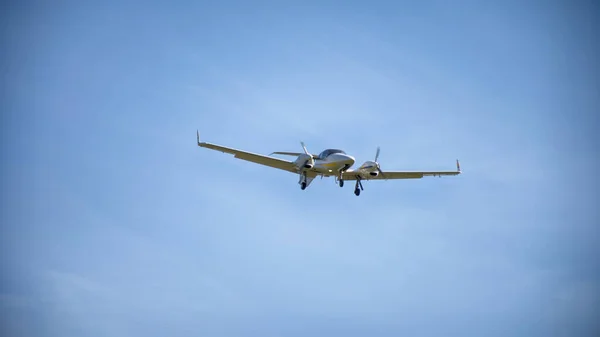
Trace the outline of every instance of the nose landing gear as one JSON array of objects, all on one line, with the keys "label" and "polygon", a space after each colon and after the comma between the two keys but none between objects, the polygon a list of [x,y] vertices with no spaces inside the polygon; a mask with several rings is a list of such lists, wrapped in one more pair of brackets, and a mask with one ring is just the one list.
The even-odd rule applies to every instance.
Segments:
[{"label": "nose landing gear", "polygon": [[338,179],[339,183],[339,186],[342,187],[343,187],[344,183],[343,176],[344,169],[347,167],[345,167],[341,170],[340,170]]},{"label": "nose landing gear", "polygon": [[343,173],[351,166],[347,164],[343,167],[343,168],[339,170],[339,174],[336,178],[336,180],[339,186],[342,187],[344,186]]},{"label": "nose landing gear", "polygon": [[342,178],[342,173],[340,173],[340,175],[335,177],[335,180],[337,184],[341,187],[345,186],[344,185],[344,180]]}]

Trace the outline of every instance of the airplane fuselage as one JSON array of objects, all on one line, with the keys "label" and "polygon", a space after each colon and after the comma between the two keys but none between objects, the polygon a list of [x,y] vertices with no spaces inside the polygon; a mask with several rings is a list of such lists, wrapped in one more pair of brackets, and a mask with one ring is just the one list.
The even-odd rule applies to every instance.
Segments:
[{"label": "airplane fuselage", "polygon": [[367,161],[355,170],[350,170],[350,169],[355,163],[354,157],[344,153],[331,153],[321,158],[306,154],[300,154],[295,162],[299,171],[311,171],[315,173],[326,177],[331,176],[338,176],[341,172],[349,170],[357,173],[363,178],[376,177],[379,173],[377,162]]},{"label": "airplane fuselage", "polygon": [[[325,159],[316,158],[311,161],[307,158],[302,157],[297,160],[298,163],[302,165],[303,168],[308,169],[317,173],[317,174],[325,176],[338,175],[340,171],[349,169],[355,163],[355,159],[351,156],[346,154],[338,153],[328,155]],[[308,164],[303,164],[308,161]]]}]

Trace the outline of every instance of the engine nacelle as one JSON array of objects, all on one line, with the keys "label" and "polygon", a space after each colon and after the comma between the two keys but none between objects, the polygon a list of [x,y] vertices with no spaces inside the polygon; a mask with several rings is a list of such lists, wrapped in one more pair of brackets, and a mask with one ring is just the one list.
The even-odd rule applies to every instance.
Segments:
[{"label": "engine nacelle", "polygon": [[300,168],[301,167],[308,169],[310,169],[314,167],[314,160],[312,156],[310,155],[304,154],[300,154],[302,155],[299,155],[295,162],[294,162],[296,166]]},{"label": "engine nacelle", "polygon": [[361,170],[365,172],[370,172],[377,171],[377,163],[370,161],[366,161],[366,162],[362,164],[359,168]]},{"label": "engine nacelle", "polygon": [[373,177],[375,177],[379,175],[378,165],[376,162],[370,161],[366,161],[366,162],[362,164],[359,168],[359,170],[366,174],[368,174]]}]

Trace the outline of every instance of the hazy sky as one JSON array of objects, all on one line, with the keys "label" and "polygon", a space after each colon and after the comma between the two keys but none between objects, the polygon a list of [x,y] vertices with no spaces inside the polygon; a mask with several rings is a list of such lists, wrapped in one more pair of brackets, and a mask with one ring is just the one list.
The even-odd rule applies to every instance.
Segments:
[{"label": "hazy sky", "polygon": [[[596,336],[600,328],[600,288],[598,186],[599,69],[598,6],[591,1],[440,1],[311,1],[153,2],[101,1],[94,5],[82,1],[6,4],[2,13],[2,225],[0,235],[0,322],[5,336]],[[463,168],[462,176],[405,181],[367,182],[360,197],[354,196],[351,182],[341,189],[331,179],[318,179],[301,192],[297,175],[249,163],[195,145],[197,128],[203,140],[260,153],[300,150],[302,140],[311,152],[340,147],[357,158],[357,165],[372,159],[379,144],[382,170],[454,170],[457,157]]]}]

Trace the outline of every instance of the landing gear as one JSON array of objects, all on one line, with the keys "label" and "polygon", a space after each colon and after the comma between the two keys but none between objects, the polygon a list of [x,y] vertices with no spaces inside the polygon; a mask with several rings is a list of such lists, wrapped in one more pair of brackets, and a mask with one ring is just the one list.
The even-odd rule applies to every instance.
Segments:
[{"label": "landing gear", "polygon": [[347,169],[347,166],[344,167],[344,168],[339,171],[339,176],[336,177],[337,182],[341,188],[342,187],[344,186],[343,174],[345,169]]},{"label": "landing gear", "polygon": [[303,172],[300,174],[300,178],[299,183],[301,186],[301,190],[305,190],[307,186],[307,177],[305,172]]},{"label": "landing gear", "polygon": [[360,177],[357,177],[356,182],[354,193],[357,196],[359,196],[361,191],[363,188]]}]

